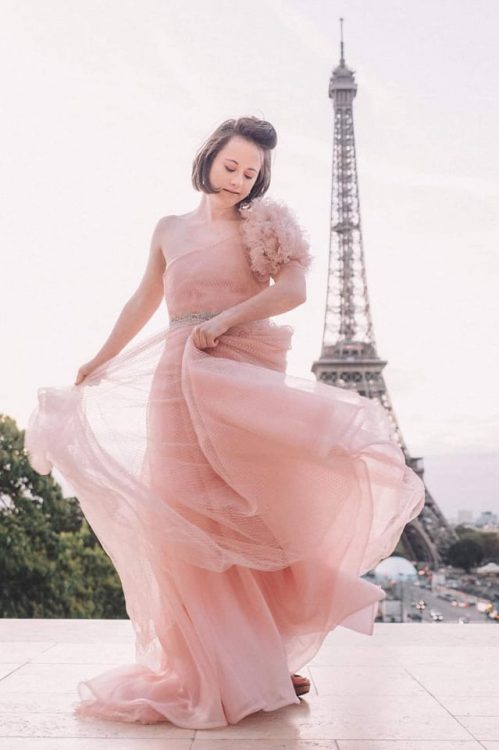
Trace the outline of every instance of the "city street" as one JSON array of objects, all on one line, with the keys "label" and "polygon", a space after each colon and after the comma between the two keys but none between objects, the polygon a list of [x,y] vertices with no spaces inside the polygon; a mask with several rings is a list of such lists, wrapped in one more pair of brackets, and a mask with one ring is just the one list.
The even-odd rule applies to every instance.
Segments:
[{"label": "city street", "polygon": [[[435,610],[441,613],[443,617],[443,621],[447,623],[458,623],[459,617],[469,617],[470,623],[490,623],[492,626],[498,624],[477,610],[474,604],[466,607],[453,606],[450,600],[443,598],[425,587],[417,586],[409,582],[405,582],[403,587],[404,591],[404,611],[406,620],[409,613],[422,613],[423,622],[434,622],[430,614],[430,610]],[[422,598],[426,603],[426,607],[422,610],[410,605],[413,602],[419,602]],[[455,598],[458,602],[467,600],[468,598],[466,594],[455,592]],[[435,625],[440,624],[436,620]]]}]

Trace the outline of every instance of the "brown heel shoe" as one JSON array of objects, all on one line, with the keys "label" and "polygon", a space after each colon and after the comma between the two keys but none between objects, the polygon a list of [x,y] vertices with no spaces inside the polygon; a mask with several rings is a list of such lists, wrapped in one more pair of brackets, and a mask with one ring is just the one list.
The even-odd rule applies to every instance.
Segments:
[{"label": "brown heel shoe", "polygon": [[293,674],[291,677],[294,687],[296,695],[299,696],[309,692],[311,683],[309,679],[297,674]]}]

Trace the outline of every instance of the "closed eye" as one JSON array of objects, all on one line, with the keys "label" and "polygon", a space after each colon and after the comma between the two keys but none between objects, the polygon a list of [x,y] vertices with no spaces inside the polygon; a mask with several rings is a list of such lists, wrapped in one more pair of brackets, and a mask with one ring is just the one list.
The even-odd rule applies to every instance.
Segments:
[{"label": "closed eye", "polygon": [[[226,171],[230,172],[234,172],[237,171],[233,169],[229,169],[228,167],[225,167]],[[245,175],[246,179],[253,179],[253,176],[249,176]]]}]

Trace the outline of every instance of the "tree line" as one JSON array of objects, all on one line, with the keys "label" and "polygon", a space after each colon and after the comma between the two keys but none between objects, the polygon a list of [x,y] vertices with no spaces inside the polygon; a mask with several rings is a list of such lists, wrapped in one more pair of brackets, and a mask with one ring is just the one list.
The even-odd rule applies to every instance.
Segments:
[{"label": "tree line", "polygon": [[119,577],[110,559],[83,515],[77,499],[73,497],[65,498],[59,485],[51,475],[40,475],[31,468],[24,446],[24,431],[18,429],[15,420],[0,413],[0,617],[16,618],[127,618],[125,602]]}]

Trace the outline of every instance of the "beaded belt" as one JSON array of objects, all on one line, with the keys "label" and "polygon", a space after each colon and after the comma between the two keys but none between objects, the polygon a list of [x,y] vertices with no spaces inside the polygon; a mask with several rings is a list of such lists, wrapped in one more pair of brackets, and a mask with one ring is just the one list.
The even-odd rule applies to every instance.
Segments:
[{"label": "beaded belt", "polygon": [[219,312],[192,312],[172,317],[169,322],[170,326],[175,325],[187,324],[196,323],[202,320],[207,320],[219,314]]}]

